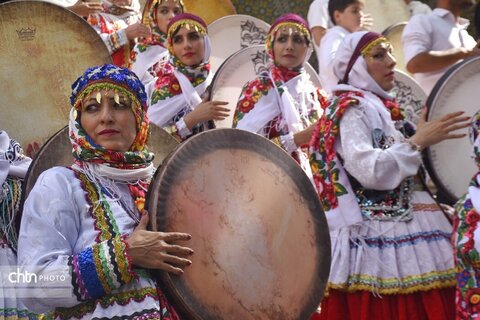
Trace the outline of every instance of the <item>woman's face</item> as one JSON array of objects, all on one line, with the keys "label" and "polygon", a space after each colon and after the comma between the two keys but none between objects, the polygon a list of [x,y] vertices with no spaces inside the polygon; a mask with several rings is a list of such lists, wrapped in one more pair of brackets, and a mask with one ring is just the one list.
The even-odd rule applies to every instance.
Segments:
[{"label": "woman's face", "polygon": [[181,27],[177,33],[173,36],[172,41],[173,51],[175,56],[184,64],[188,66],[192,66],[200,64],[204,58],[205,52],[205,45],[203,36],[198,32],[191,28],[189,31],[186,27]]},{"label": "woman's face", "polygon": [[396,64],[396,60],[392,54],[392,48],[388,43],[382,42],[372,48],[368,55],[364,57],[367,65],[367,69],[372,78],[374,79],[383,90],[388,91],[392,89],[394,84],[394,68]]},{"label": "woman's face", "polygon": [[303,34],[295,30],[288,28],[283,28],[278,30],[275,37],[273,47],[274,59],[277,65],[288,68],[293,68],[301,66],[305,61],[308,48],[308,44],[307,40]]},{"label": "woman's face", "polygon": [[[121,93],[117,93],[113,90],[103,90],[91,92],[82,102],[82,109],[80,119],[80,123],[86,132],[88,136],[92,138],[94,142],[106,149],[116,151],[125,152],[129,150],[135,139],[137,133],[135,116],[131,108],[131,101]],[[100,104],[97,100],[100,93]]]},{"label": "woman's face", "polygon": [[183,12],[181,5],[175,0],[161,0],[157,8],[156,17],[156,21],[159,28],[161,32],[166,33],[168,24],[171,19],[175,16]]}]

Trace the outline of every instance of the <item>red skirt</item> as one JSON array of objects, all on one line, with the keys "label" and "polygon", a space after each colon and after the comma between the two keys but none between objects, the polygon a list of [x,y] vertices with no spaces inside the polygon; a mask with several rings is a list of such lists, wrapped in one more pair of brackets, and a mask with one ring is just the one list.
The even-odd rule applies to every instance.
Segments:
[{"label": "red skirt", "polygon": [[455,319],[455,287],[408,294],[374,296],[371,292],[363,291],[352,293],[348,293],[336,290],[329,290],[329,296],[323,299],[320,307],[321,311],[312,316],[310,320],[450,320]]}]

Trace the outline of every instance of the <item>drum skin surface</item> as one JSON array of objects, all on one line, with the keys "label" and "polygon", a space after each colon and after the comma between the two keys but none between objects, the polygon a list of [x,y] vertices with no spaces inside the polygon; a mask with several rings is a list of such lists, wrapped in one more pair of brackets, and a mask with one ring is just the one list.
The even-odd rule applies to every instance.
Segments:
[{"label": "drum skin surface", "polygon": [[[466,137],[458,139],[445,140],[426,149],[424,153],[426,160],[426,168],[438,188],[445,196],[448,202],[454,203],[466,192],[471,179],[478,169],[472,156],[473,148],[467,129],[456,130],[455,133],[466,133]],[[472,117],[480,110],[476,96],[480,79],[480,57],[475,57],[461,62],[453,66],[441,77],[432,90],[427,101],[428,112],[427,121],[438,119],[451,112],[464,111],[466,116]]]},{"label": "drum skin surface", "polygon": [[[242,91],[243,86],[249,81],[254,80],[260,72],[268,70],[268,56],[263,45],[253,45],[236,52],[229,57],[220,67],[216,73],[212,82],[210,95],[212,100],[227,101],[230,113],[227,119],[215,121],[216,128],[232,128],[233,124],[233,120],[238,100]],[[305,68],[311,80],[316,87],[321,87],[320,79],[317,73],[309,63],[305,63]]]},{"label": "drum skin surface", "polygon": [[7,131],[12,136],[27,150],[28,145],[36,142],[40,145],[67,123],[70,103],[71,84],[89,67],[112,62],[107,49],[100,37],[88,23],[72,12],[59,6],[47,2],[37,1],[14,1],[0,5],[0,84],[0,107],[1,111],[0,128]]},{"label": "drum skin surface", "polygon": [[215,129],[196,135],[183,143],[173,151],[156,174],[147,197],[147,207],[150,213],[151,228],[156,231],[170,232],[177,231],[191,234],[192,238],[187,245],[193,249],[192,265],[187,267],[183,276],[170,275],[166,272],[158,272],[158,277],[164,290],[179,313],[186,319],[307,319],[317,308],[322,297],[328,279],[330,259],[330,243],[327,223],[315,190],[309,179],[293,159],[280,148],[261,136],[235,129]]}]

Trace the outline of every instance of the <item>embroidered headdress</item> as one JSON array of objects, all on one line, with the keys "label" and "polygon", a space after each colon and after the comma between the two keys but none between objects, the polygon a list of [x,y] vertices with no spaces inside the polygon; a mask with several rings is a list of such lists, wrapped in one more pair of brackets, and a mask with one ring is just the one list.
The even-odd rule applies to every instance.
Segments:
[{"label": "embroidered headdress", "polygon": [[[72,92],[70,100],[73,107],[70,114],[70,137],[73,147],[73,155],[77,160],[85,162],[106,163],[113,167],[127,167],[131,168],[140,167],[144,167],[152,162],[153,156],[146,148],[146,144],[149,134],[149,122],[146,112],[147,106],[146,101],[147,97],[143,85],[134,73],[127,69],[118,67],[113,65],[103,65],[87,69],[84,74],[75,81],[72,86]],[[108,150],[97,144],[89,137],[81,126],[80,121],[82,106],[82,100],[90,94],[97,92],[97,96],[100,90],[113,90],[116,92],[115,96],[116,100],[120,92],[131,101],[131,106],[136,122],[137,134],[131,147],[127,152],[123,152]]]}]

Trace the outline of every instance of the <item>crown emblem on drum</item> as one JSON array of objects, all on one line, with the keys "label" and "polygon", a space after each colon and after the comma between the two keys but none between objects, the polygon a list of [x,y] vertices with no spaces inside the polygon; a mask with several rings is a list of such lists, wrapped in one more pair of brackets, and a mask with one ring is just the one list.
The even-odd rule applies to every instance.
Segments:
[{"label": "crown emblem on drum", "polygon": [[25,41],[33,40],[35,36],[36,32],[36,28],[34,27],[35,28],[26,27],[28,28],[24,28],[18,29],[16,31],[18,36],[20,40]]}]

